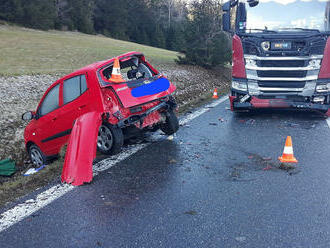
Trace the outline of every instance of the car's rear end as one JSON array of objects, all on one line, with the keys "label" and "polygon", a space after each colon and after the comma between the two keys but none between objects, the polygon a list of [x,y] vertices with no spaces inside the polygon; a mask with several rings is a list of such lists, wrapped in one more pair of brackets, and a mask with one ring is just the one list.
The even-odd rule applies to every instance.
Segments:
[{"label": "car's rear end", "polygon": [[[132,52],[118,57],[120,65],[120,69],[123,80],[120,82],[112,82],[112,75],[114,63],[114,59],[106,62],[97,70],[97,75],[100,85],[103,104],[104,121],[108,124],[104,126],[104,132],[110,133],[107,130],[107,125],[116,128],[118,132],[122,132],[122,140],[141,131],[154,131],[160,129],[167,134],[172,134],[176,132],[179,126],[177,118],[175,114],[176,108],[176,102],[172,95],[176,88],[172,83],[149,64],[141,53]],[[99,148],[108,146],[100,139]]]}]

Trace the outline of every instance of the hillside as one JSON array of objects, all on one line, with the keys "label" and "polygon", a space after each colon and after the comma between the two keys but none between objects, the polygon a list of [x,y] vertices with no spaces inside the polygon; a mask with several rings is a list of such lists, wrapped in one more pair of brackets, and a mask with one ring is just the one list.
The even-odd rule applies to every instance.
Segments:
[{"label": "hillside", "polygon": [[14,26],[0,25],[0,75],[7,76],[13,75],[67,73],[97,61],[101,61],[126,52],[136,50],[145,54],[150,61],[156,65],[166,64],[173,65],[174,60],[177,56],[176,52],[166,50],[124,41],[113,39],[98,35],[89,35],[76,32],[46,31],[42,31],[17,27]]}]

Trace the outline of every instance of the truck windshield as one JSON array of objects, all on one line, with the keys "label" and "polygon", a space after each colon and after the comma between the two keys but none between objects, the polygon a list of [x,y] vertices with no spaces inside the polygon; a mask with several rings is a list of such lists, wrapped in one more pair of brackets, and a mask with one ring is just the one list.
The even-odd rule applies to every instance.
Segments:
[{"label": "truck windshield", "polygon": [[246,4],[247,15],[246,32],[260,32],[268,30],[271,31],[284,31],[288,30],[301,31],[308,31],[307,29],[322,31],[330,31],[330,0],[260,0],[258,6],[250,8],[248,4]]}]

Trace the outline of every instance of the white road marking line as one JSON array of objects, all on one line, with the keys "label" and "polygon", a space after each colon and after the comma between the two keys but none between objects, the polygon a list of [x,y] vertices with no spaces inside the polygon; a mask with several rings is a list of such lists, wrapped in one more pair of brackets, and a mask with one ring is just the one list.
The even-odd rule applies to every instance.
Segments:
[{"label": "white road marking line", "polygon": [[328,120],[326,120],[329,127],[330,129],[330,117],[328,118],[326,119]]},{"label": "white road marking line", "polygon": [[[27,200],[23,203],[19,204],[3,213],[0,216],[0,232],[5,230],[41,209],[54,201],[77,187],[66,184],[57,184],[49,189],[37,195],[35,199],[31,199]],[[93,167],[93,172],[94,176],[98,174],[103,171],[108,169],[139,151],[150,144],[140,144],[133,147],[129,147],[123,150],[119,155],[106,159],[102,160]],[[211,108],[216,106],[222,103],[228,99],[228,96],[225,96],[198,110],[192,113],[181,119],[179,123],[183,125],[205,113]],[[155,137],[159,140],[160,140],[160,137]]]},{"label": "white road marking line", "polygon": [[209,108],[212,108],[222,103],[228,99],[228,96],[224,96],[215,101],[210,104],[207,105],[203,108],[192,113],[188,115],[184,118],[179,121],[180,125],[184,125],[190,121],[198,117],[203,114],[209,110]]}]

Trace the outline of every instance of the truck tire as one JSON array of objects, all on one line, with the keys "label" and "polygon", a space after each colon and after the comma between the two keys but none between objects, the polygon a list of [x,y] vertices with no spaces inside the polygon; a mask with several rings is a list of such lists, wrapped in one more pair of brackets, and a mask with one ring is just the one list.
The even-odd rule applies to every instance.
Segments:
[{"label": "truck tire", "polygon": [[103,123],[100,128],[98,134],[97,143],[97,147],[98,151],[104,154],[109,155],[114,155],[119,153],[120,152],[124,142],[124,138],[122,130],[118,127],[112,125],[108,123]]},{"label": "truck tire", "polygon": [[179,128],[179,124],[178,119],[176,115],[173,111],[172,109],[167,112],[166,113],[166,118],[165,122],[160,125],[160,129],[167,135],[171,135],[175,133]]}]

